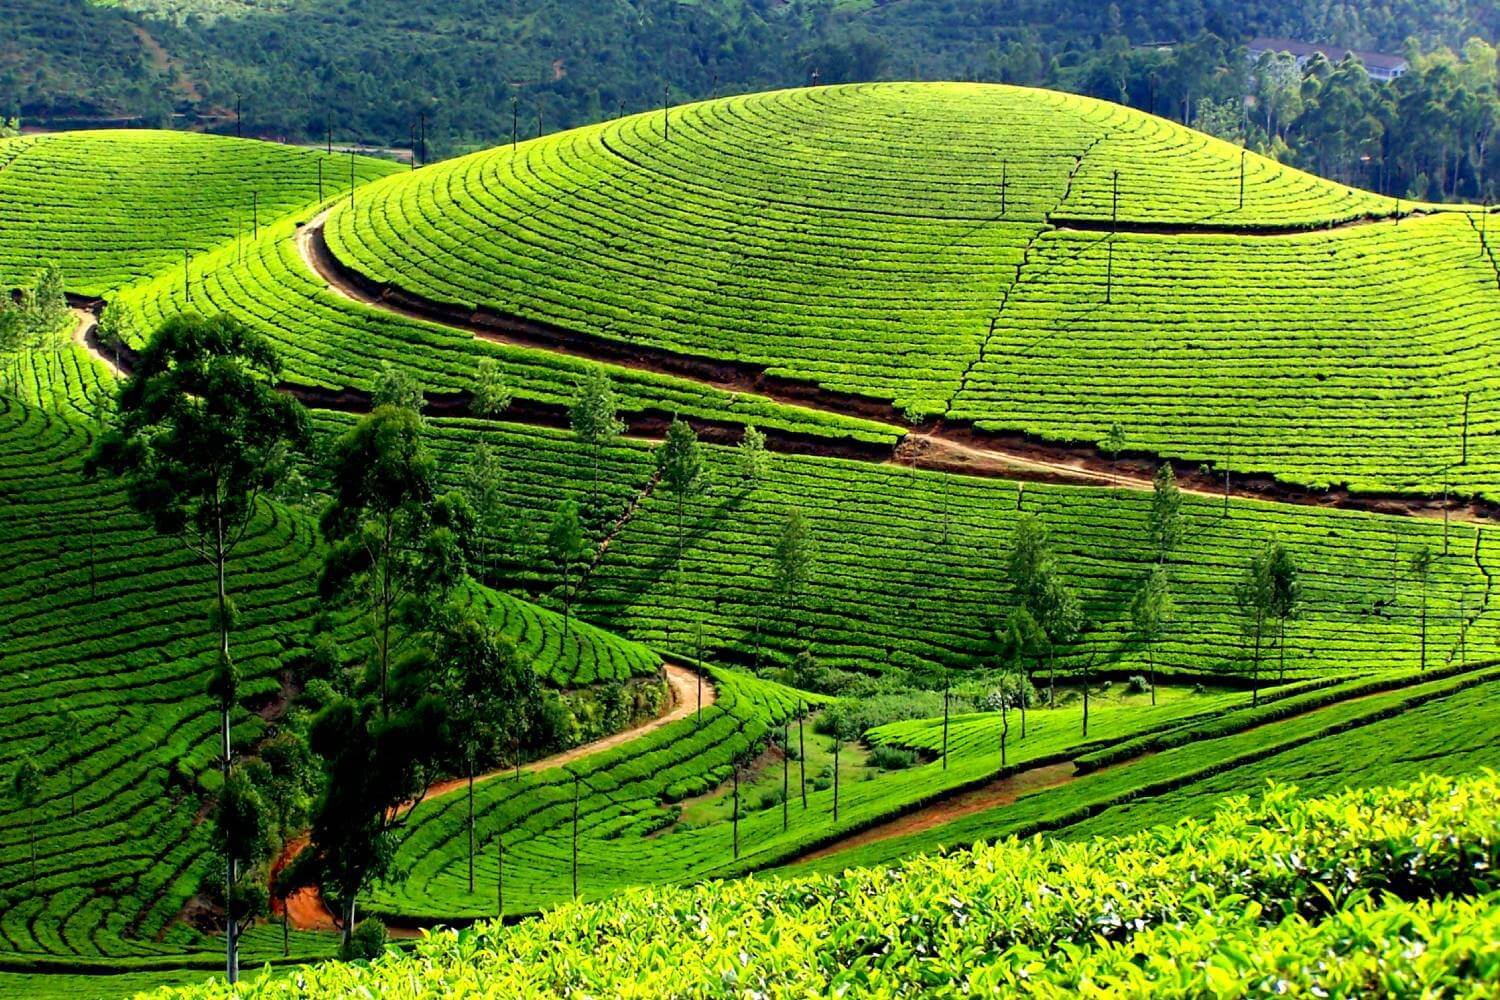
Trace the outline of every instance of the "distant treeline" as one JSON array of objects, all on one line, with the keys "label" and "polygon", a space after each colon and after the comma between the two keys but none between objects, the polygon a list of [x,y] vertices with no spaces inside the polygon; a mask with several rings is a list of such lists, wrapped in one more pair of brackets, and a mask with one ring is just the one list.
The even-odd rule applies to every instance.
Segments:
[{"label": "distant treeline", "polygon": [[[424,112],[433,156],[584,123],[682,100],[809,83],[901,78],[994,80],[1057,87],[1117,100],[1229,134],[1291,162],[1395,193],[1476,197],[1488,172],[1486,110],[1494,101],[1494,53],[1465,47],[1470,37],[1500,39],[1500,5],[1478,0],[1377,0],[1373,2],[1278,0],[1122,0],[1105,6],[1083,0],[915,0],[872,4],[839,0],[465,0],[8,0],[0,33],[0,112],[38,121],[126,120],[148,125],[191,124],[233,132],[236,106],[248,134],[295,140],[318,139],[331,127],[336,139],[406,146]],[[1312,66],[1306,79],[1291,80],[1284,67],[1252,67],[1241,46],[1258,34],[1406,54],[1417,68],[1405,82],[1381,87],[1337,67]]]}]

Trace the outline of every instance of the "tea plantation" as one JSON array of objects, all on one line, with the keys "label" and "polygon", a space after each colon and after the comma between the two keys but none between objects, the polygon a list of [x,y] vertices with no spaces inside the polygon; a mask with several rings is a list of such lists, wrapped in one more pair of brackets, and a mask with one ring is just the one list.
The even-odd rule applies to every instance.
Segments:
[{"label": "tea plantation", "polygon": [[37,264],[51,260],[65,267],[72,291],[96,296],[184,263],[184,251],[196,254],[238,239],[250,239],[258,228],[319,197],[320,171],[326,196],[348,191],[352,172],[357,185],[400,169],[395,163],[363,157],[327,156],[319,151],[185,133],[130,130],[85,132],[0,140],[0,286],[25,281]]},{"label": "tea plantation", "polygon": [[[0,291],[0,393],[0,993],[6,996],[575,995],[1258,994],[1283,991],[1483,996],[1500,974],[1495,858],[1500,742],[1500,598],[1493,593],[1500,458],[1489,333],[1500,319],[1500,273],[1481,210],[1402,203],[1318,179],[1172,123],[1091,99],[1001,85],[881,83],[740,96],[621,119],[410,170],[388,162],[209,136],[142,130],[0,139]],[[235,752],[253,763],[289,736],[335,761],[320,727],[364,705],[372,774],[409,731],[431,740],[431,766],[371,815],[388,869],[352,894],[358,919],[396,934],[384,958],[341,964],[330,868],[244,933],[238,992],[222,985],[224,926],[217,624],[213,568],[136,512],[120,480],[84,472],[95,442],[121,425],[115,395],[165,323],[198,314],[235,318],[280,360],[265,382],[306,405],[309,438],[279,488],[258,498],[228,573],[239,680],[229,708]],[[418,672],[453,612],[511,643],[540,686],[510,750],[495,750],[509,708]],[[385,475],[386,465],[341,466],[340,455],[385,415],[433,470],[427,504],[340,535],[351,477]],[[375,572],[335,601],[336,575],[405,530],[428,532],[400,554],[414,594],[463,565],[446,603],[397,608],[396,712],[386,702]],[[311,814],[272,830],[252,896],[324,856],[330,830]],[[37,269],[55,261],[73,298],[74,337],[33,329]],[[1022,593],[1024,538],[1036,530],[1045,587]],[[1143,624],[1142,597],[1156,579],[1169,593],[1157,622]],[[1028,639],[1019,607],[1072,624]],[[463,727],[490,732],[488,755],[457,751]],[[1165,459],[1177,460],[1182,492],[1151,485]]]}]

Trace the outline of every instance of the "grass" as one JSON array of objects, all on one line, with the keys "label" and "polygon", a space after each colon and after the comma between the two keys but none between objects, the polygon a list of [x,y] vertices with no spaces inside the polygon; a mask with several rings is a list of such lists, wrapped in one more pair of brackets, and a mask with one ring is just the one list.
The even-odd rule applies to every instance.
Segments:
[{"label": "grass", "polygon": [[[1341,701],[1291,718],[1212,738],[1205,738],[1080,777],[1064,785],[1023,796],[1016,801],[913,834],[879,841],[812,861],[791,870],[836,871],[849,866],[884,864],[901,858],[1008,836],[1045,832],[1053,836],[1068,836],[1075,826],[1096,833],[1114,832],[1112,822],[1099,820],[1089,827],[1090,817],[1107,816],[1131,803],[1146,802],[1141,815],[1159,820],[1169,814],[1154,802],[1181,803],[1191,794],[1203,804],[1216,801],[1212,794],[1199,798],[1188,789],[1211,787],[1248,793],[1260,789],[1267,777],[1283,777],[1277,763],[1284,754],[1299,752],[1328,761],[1340,761],[1350,739],[1361,740],[1366,727],[1386,723],[1382,736],[1421,731],[1432,705],[1457,705],[1459,711],[1477,705],[1491,714],[1500,695],[1500,670],[1491,668]],[[1469,742],[1476,752],[1446,760],[1440,752],[1429,763],[1391,772],[1392,783],[1417,772],[1464,771],[1500,764],[1500,750],[1488,736]],[[1378,760],[1367,779],[1383,785]],[[1319,790],[1343,788],[1335,779],[1324,783]],[[1291,782],[1301,773],[1294,765],[1284,777]],[[1122,819],[1120,829],[1139,829]],[[1463,695],[1465,700],[1454,703],[1446,700]],[[1460,735],[1450,728],[1447,737]]]}]

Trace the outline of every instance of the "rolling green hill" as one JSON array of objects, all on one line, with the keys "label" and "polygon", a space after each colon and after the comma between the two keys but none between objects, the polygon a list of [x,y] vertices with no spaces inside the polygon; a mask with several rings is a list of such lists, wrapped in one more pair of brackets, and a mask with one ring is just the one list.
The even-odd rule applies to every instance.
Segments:
[{"label": "rolling green hill", "polygon": [[[1500,674],[1489,507],[1435,513],[1443,484],[1491,497],[1499,487],[1489,344],[1500,285],[1480,215],[1401,203],[1324,181],[1118,105],[1010,86],[894,84],[775,92],[639,115],[411,171],[357,158],[355,191],[330,176],[352,160],[248,141],[134,132],[0,140],[0,206],[25,225],[0,231],[0,280],[56,256],[74,292],[102,294],[125,336],[124,367],[162,321],[188,310],[231,313],[266,335],[285,360],[283,388],[305,399],[318,445],[302,470],[315,490],[330,443],[366,410],[387,365],[406,370],[430,395],[422,430],[445,489],[464,483],[481,443],[498,457],[487,483],[501,506],[487,578],[465,588],[555,688],[596,687],[602,701],[672,661],[701,669],[709,703],[598,747],[477,785],[478,882],[469,889],[466,797],[423,800],[391,848],[406,879],[370,888],[359,908],[405,928],[494,917],[503,870],[506,916],[543,914],[520,928],[438,936],[367,970],[318,969],[301,982],[381,991],[427,954],[431,988],[460,988],[482,966],[488,991],[559,988],[524,958],[552,946],[557,975],[606,994],[619,974],[648,994],[708,982],[675,949],[694,946],[691,929],[591,966],[566,934],[682,924],[686,912],[732,927],[762,902],[784,917],[782,944],[746,952],[732,981],[822,990],[815,962],[849,965],[873,992],[917,981],[903,951],[865,948],[871,932],[905,941],[881,913],[905,907],[928,955],[969,948],[945,899],[996,900],[994,872],[1197,845],[1203,860],[1241,859],[1243,829],[1290,816],[1260,847],[1342,860],[1386,836],[1458,844],[1494,817],[1480,804],[1456,821],[1436,801],[1488,803],[1493,777],[1302,804],[1278,791],[1263,806],[1218,803],[1286,776],[1321,794],[1500,766],[1493,725]],[[214,859],[206,796],[217,780],[206,568],[130,513],[117,484],[80,475],[114,379],[91,348],[44,344],[0,365],[0,774],[27,756],[47,775],[39,806],[0,810],[0,992],[105,995],[216,968],[214,914],[199,891]],[[1224,904],[1179,925],[1165,914],[1196,899],[1175,859],[1144,860],[1161,915],[1068,952],[1075,913],[1040,922],[1018,947],[1075,955],[1075,969],[1016,952],[973,979],[998,985],[1033,960],[1039,991],[1074,989],[1079,974],[1170,976],[1127,966],[1133,939],[1184,949],[1245,941],[1238,971],[1282,954],[1341,956],[1306,983],[1355,989],[1366,967],[1338,952],[1346,931],[1385,953],[1393,930],[1433,914],[1487,928],[1494,901],[1434,870],[1434,890],[1327,911],[1311,882],[1286,883],[1261,854],[1265,911]],[[323,552],[314,497],[264,500],[235,576],[243,682],[235,744],[249,747],[298,704]],[[1022,513],[1041,521],[1086,627],[1028,665],[1037,688],[1022,737],[1012,707],[1002,716],[996,630],[1015,601],[1005,567]],[[1176,608],[1149,657],[1130,613],[1140,581],[1163,559],[1151,537],[1149,476],[1162,456],[1215,464],[1201,476],[1185,464],[1181,540],[1165,561]],[[1237,597],[1247,562],[1274,539],[1301,565],[1297,612],[1258,663]],[[609,373],[631,432],[594,451],[564,427],[583,376]],[[705,480],[679,511],[656,454],[673,414],[698,425]],[[547,528],[563,500],[588,508],[583,580],[566,604]],[[773,551],[792,511],[809,527],[812,557],[793,596],[777,595]],[[482,361],[495,361],[515,398],[507,411],[479,419],[468,400]],[[913,854],[1037,832],[1078,844],[1000,847],[918,863]],[[1400,968],[1427,983],[1476,949],[1459,931],[1432,946],[1450,959]],[[1261,500],[1217,489],[1224,466],[1281,477]],[[774,435],[758,476],[746,477],[736,442],[751,421]],[[280,927],[263,923],[246,938],[246,967],[279,957]],[[789,868],[830,871],[814,881],[695,882]],[[854,863],[898,866],[942,889],[913,897],[897,867],[833,875]],[[296,934],[293,960],[328,956],[330,935]],[[245,191],[260,191],[259,233],[245,233]],[[925,448],[950,448],[948,464],[918,469]],[[1139,833],[1182,812],[1202,825]],[[1316,486],[1346,481],[1364,495],[1321,494]],[[264,995],[300,986],[273,974]]]},{"label": "rolling green hill", "polygon": [[[0,657],[7,667],[0,686],[0,770],[7,774],[23,757],[36,763],[47,777],[43,792],[33,809],[5,809],[0,821],[0,968],[106,973],[196,965],[213,968],[215,943],[184,918],[213,863],[212,828],[204,824],[205,796],[217,785],[218,707],[204,689],[216,648],[207,625],[212,571],[173,539],[159,537],[127,507],[122,489],[108,480],[85,481],[81,468],[96,428],[91,397],[106,374],[81,351],[73,347],[28,358],[27,382],[0,392]],[[252,746],[285,713],[302,682],[307,618],[314,609],[323,544],[309,514],[266,501],[232,568],[231,588],[239,595],[238,656],[242,676],[235,743]],[[534,660],[539,675],[562,687],[657,674],[662,660],[644,647],[575,621],[564,640],[561,617],[515,597],[478,588],[475,594],[500,629]],[[246,945],[250,963],[280,955],[280,932],[253,932]],[[299,934],[295,950],[304,956],[329,953],[326,937]],[[31,822],[36,821],[37,877],[30,876]],[[77,737],[58,738],[69,715],[78,722]]]},{"label": "rolling green hill", "polygon": [[351,164],[358,184],[398,170],[397,164],[368,158],[328,157],[317,151],[187,133],[125,130],[74,133],[0,140],[0,288],[28,283],[34,270],[48,261],[62,265],[71,291],[97,296],[184,263],[184,250],[195,254],[243,237],[247,240],[262,226],[319,197],[320,169],[328,196],[349,189]]},{"label": "rolling green hill", "polygon": [[881,85],[827,88],[730,99],[609,123],[457,160],[376,184],[354,207],[336,206],[325,229],[331,250],[350,271],[438,307],[553,327],[608,345],[730,364],[888,404],[911,417],[1095,444],[1118,422],[1133,449],[1321,488],[1483,492],[1493,480],[1495,402],[1480,335],[1500,309],[1500,280],[1477,214],[1397,217],[1414,207],[1324,182],[1254,156],[1243,157],[1235,147],[1124,108],[1060,94],[977,85]]}]

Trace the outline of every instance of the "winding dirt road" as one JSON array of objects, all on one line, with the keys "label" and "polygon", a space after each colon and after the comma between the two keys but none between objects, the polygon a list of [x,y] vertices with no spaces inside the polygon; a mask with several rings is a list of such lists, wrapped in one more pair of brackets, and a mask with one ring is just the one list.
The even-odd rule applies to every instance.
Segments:
[{"label": "winding dirt road", "polygon": [[[524,773],[532,773],[563,766],[589,756],[615,748],[692,715],[698,710],[699,674],[683,665],[666,661],[663,668],[671,699],[668,711],[640,725],[521,766]],[[286,905],[292,927],[298,930],[331,931],[337,929],[333,914],[315,887],[298,889],[287,898]],[[271,867],[270,876],[272,880],[308,845],[308,837],[302,836],[289,842]],[[467,789],[467,779],[459,778],[439,782],[430,786],[424,796],[425,800],[440,798]],[[705,676],[702,680],[702,708],[711,707],[717,701],[717,688]],[[515,774],[515,768],[504,768],[476,776],[475,785]],[[280,903],[273,900],[272,911],[276,914],[283,912]]]},{"label": "winding dirt road", "polygon": [[[326,241],[324,227],[330,208],[299,229],[295,241],[303,262],[331,291],[353,302],[408,318],[437,324],[487,341],[535,348],[682,378],[723,391],[755,393],[789,406],[865,417],[900,426],[904,417],[888,402],[825,390],[814,384],[773,376],[756,366],[632,345],[481,309],[467,310],[425,300],[397,288],[377,284],[338,261]],[[909,431],[884,461],[958,474],[1150,492],[1159,456],[1107,456],[1098,446],[1057,444],[1018,434],[997,434],[937,419]],[[1451,518],[1481,521],[1500,513],[1500,508],[1478,501],[1403,495],[1355,494],[1340,486],[1318,492],[1283,482],[1269,475],[1231,475],[1227,493],[1230,497],[1441,518],[1446,510]],[[1204,472],[1201,463],[1172,462],[1182,491],[1203,497],[1222,498],[1226,492],[1222,472]]]}]

